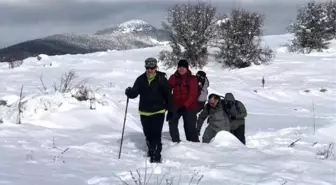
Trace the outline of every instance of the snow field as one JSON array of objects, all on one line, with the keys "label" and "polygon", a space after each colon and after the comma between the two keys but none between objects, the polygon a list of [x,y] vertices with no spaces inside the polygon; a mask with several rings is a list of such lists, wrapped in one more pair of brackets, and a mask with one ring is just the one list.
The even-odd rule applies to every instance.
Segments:
[{"label": "snow field", "polygon": [[[134,177],[138,177],[136,170],[140,170],[141,179],[149,179],[149,185],[161,180],[164,185],[167,179],[173,180],[176,185],[197,184],[199,178],[202,185],[224,184],[237,185],[277,185],[281,184],[310,185],[335,185],[336,181],[334,176],[336,172],[335,156],[324,160],[316,154],[336,140],[335,135],[336,90],[335,75],[336,41],[331,49],[323,53],[314,53],[309,55],[291,54],[284,51],[281,45],[289,39],[288,35],[265,37],[265,41],[278,51],[275,61],[269,66],[253,66],[247,69],[235,70],[221,69],[219,64],[211,62],[205,68],[210,81],[209,93],[219,93],[223,95],[227,92],[231,92],[246,105],[248,115],[246,122],[246,133],[247,147],[243,146],[231,134],[221,131],[210,144],[185,142],[182,120],[180,126],[181,144],[171,144],[167,123],[165,123],[163,133],[163,163],[158,165],[146,163],[146,147],[137,109],[138,99],[130,100],[121,159],[117,159],[126,103],[124,89],[133,84],[137,76],[144,72],[144,60],[148,57],[156,57],[160,50],[168,46],[122,51],[101,52],[83,55],[43,56],[41,61],[31,58],[25,60],[22,66],[9,70],[5,64],[0,64],[0,99],[7,101],[8,106],[0,106],[0,118],[3,122],[0,126],[0,185],[64,184],[121,185],[123,181],[134,185],[130,170]],[[86,79],[95,90],[96,110],[90,110],[90,101],[79,102],[68,93],[62,94],[52,92],[52,84],[57,81],[61,75],[71,69],[75,70],[78,76],[76,82]],[[23,93],[24,97],[23,101],[22,125],[15,125],[17,112],[20,85],[24,85]],[[39,79],[41,75],[48,90],[47,95],[40,92],[41,83]],[[262,75],[266,81],[265,89],[261,87]],[[292,148],[287,146],[299,139]],[[174,70],[168,70],[166,74],[171,75]],[[321,88],[326,88],[327,92],[320,92]],[[315,134],[313,129],[314,121],[316,126]],[[206,126],[204,122],[202,133]]]}]

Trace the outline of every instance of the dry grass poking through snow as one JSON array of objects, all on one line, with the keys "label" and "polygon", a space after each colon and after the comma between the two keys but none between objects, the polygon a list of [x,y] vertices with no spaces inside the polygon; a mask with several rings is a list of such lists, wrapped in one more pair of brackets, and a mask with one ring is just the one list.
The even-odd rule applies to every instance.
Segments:
[{"label": "dry grass poking through snow", "polygon": [[[136,172],[132,171],[129,172],[133,180],[131,184],[126,182],[123,180],[118,176],[117,176],[121,182],[125,185],[180,185],[181,181],[181,174],[178,179],[175,177],[168,177],[169,173],[163,174],[161,177],[157,176],[156,180],[151,181],[153,173],[155,169],[155,167],[151,167],[151,172],[149,174],[150,169],[147,165],[147,161],[145,167],[144,172],[142,176],[140,169],[135,170],[135,171]],[[199,185],[203,177],[203,175],[199,175],[199,171],[194,171],[194,172],[188,184],[189,185]]]}]

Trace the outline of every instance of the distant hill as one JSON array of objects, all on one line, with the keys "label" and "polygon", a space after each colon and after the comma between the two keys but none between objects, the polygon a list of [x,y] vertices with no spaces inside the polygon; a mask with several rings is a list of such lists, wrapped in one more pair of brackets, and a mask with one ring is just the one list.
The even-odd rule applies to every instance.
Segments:
[{"label": "distant hill", "polygon": [[151,25],[141,20],[132,20],[121,24],[119,26],[97,31],[96,33],[91,35],[75,34],[58,34],[38,39],[28,41],[17,44],[1,49],[0,50],[0,62],[6,62],[27,59],[25,58],[38,56],[40,54],[45,54],[50,56],[54,55],[75,54],[82,54],[110,50],[123,50],[148,47],[159,45],[161,41],[165,41],[168,40],[168,35],[165,31],[158,29]]}]

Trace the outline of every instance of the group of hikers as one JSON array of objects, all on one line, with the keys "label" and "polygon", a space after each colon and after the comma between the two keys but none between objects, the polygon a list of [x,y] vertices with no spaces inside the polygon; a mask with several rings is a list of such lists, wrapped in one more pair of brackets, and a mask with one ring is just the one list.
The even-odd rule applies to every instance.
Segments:
[{"label": "group of hikers", "polygon": [[219,131],[226,131],[230,132],[240,140],[245,145],[245,118],[247,115],[246,108],[240,101],[236,100],[232,93],[226,93],[225,97],[215,94],[208,94],[209,81],[204,71],[199,71],[194,76],[189,69],[189,64],[185,59],[179,60],[176,72],[167,79],[166,74],[157,70],[157,59],[148,57],[145,61],[146,72],[139,76],[132,87],[128,87],[125,91],[127,97],[133,99],[139,95],[139,112],[148,150],[147,156],[150,158],[151,163],[161,163],[162,140],[161,142],[162,131],[165,120],[169,123],[169,131],[172,141],[177,143],[181,142],[179,133],[178,124],[181,117],[183,118],[185,135],[187,140],[193,142],[200,142],[199,138],[203,123],[207,119],[208,125],[203,134],[202,139],[202,143],[209,143],[216,135]]}]

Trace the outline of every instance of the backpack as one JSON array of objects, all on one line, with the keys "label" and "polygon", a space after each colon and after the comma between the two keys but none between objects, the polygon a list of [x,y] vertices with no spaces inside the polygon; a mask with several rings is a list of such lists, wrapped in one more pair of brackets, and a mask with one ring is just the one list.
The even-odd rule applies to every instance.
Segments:
[{"label": "backpack", "polygon": [[[230,115],[226,107],[225,103],[224,96],[218,96],[220,97],[220,101],[223,109],[226,114],[229,115]],[[235,101],[235,106],[238,112],[240,113],[240,110],[238,105],[238,101],[236,99]],[[207,109],[208,113],[210,110],[210,106],[211,105],[207,104]]]}]

